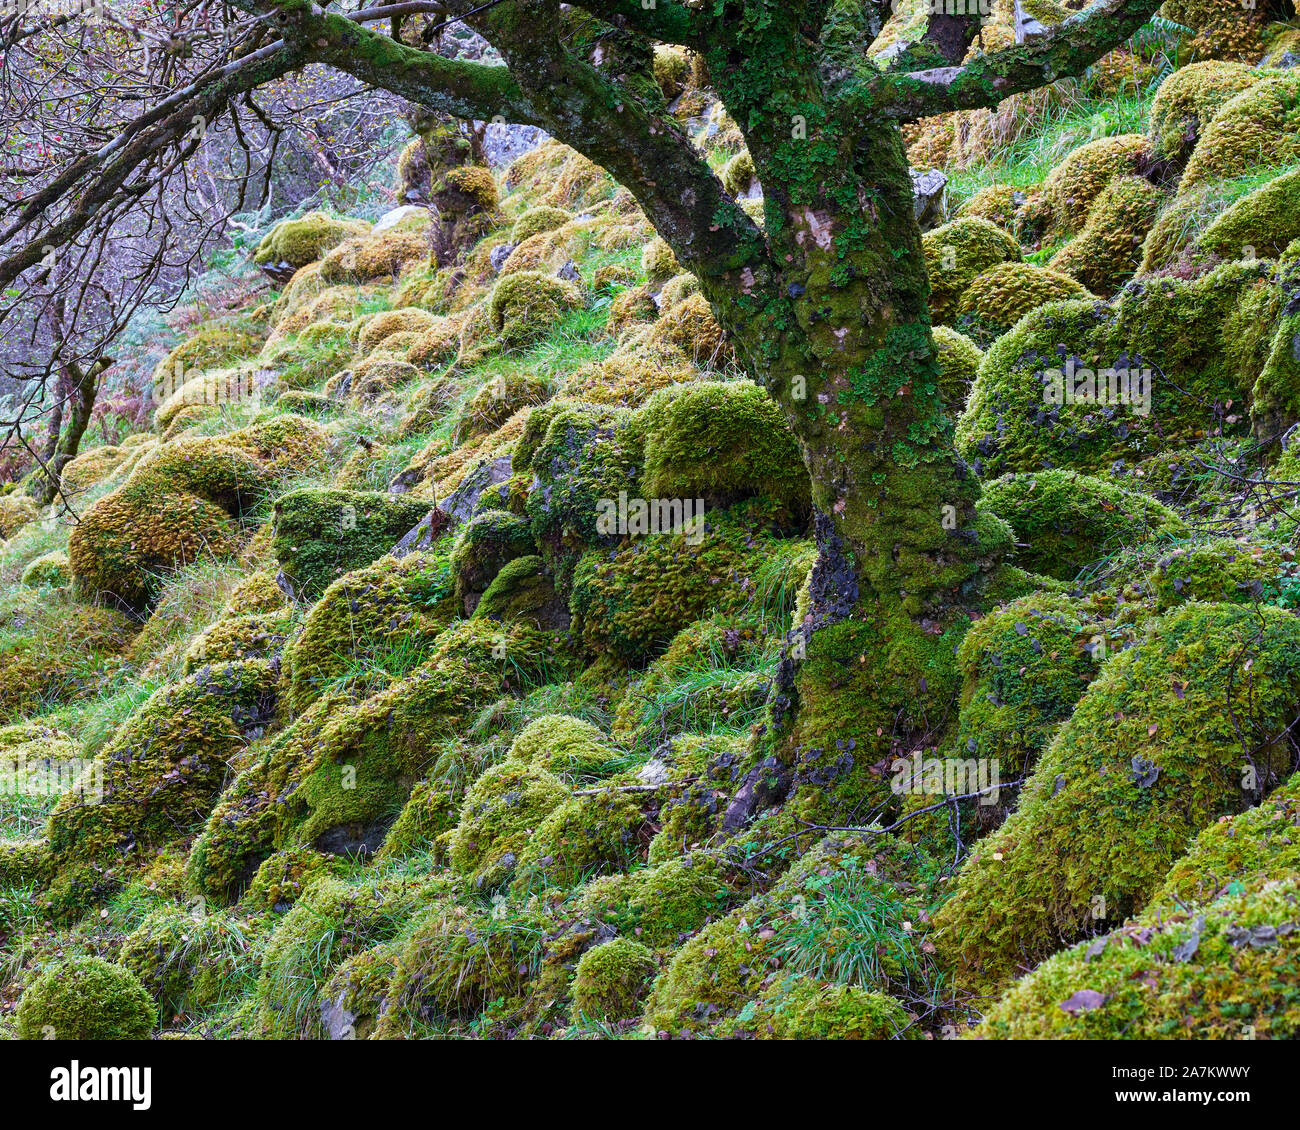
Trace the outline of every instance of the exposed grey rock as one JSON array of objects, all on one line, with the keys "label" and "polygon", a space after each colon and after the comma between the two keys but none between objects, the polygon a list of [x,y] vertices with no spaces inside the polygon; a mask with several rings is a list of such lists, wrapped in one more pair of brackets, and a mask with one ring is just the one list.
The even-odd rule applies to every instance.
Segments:
[{"label": "exposed grey rock", "polygon": [[503,456],[479,463],[453,492],[437,504],[437,508],[450,519],[453,526],[466,521],[480,509],[479,502],[484,493],[492,488],[498,488],[498,496],[504,500],[506,493],[505,485],[511,476],[511,460],[509,456]]},{"label": "exposed grey rock", "polygon": [[[486,507],[480,505],[489,491],[496,491],[496,500],[503,502],[508,498],[508,481],[512,474],[510,456],[504,456],[480,462],[451,494],[437,503],[423,519],[397,542],[390,551],[393,556],[400,557],[430,548],[446,531],[454,529]],[[418,480],[418,474],[412,481],[405,473],[389,486],[390,493],[406,493]]]},{"label": "exposed grey rock", "polygon": [[927,230],[943,222],[945,211],[945,202],[947,178],[942,172],[933,169],[925,171],[910,169],[914,196],[914,215],[922,230]]},{"label": "exposed grey rock", "polygon": [[343,994],[338,1001],[326,1001],[321,1007],[321,1019],[322,1027],[330,1040],[355,1039],[355,1024],[356,1016],[342,1007]]},{"label": "exposed grey rock", "polygon": [[372,227],[372,235],[391,229],[411,217],[428,216],[428,209],[412,204],[407,204],[384,213]]},{"label": "exposed grey rock", "polygon": [[550,136],[538,127],[508,124],[501,122],[491,122],[486,127],[483,144],[484,154],[490,165],[497,167],[507,165],[544,142]]},{"label": "exposed grey rock", "polygon": [[518,245],[513,243],[509,243],[500,245],[492,249],[489,255],[489,259],[491,267],[494,273],[499,273],[506,260]]}]

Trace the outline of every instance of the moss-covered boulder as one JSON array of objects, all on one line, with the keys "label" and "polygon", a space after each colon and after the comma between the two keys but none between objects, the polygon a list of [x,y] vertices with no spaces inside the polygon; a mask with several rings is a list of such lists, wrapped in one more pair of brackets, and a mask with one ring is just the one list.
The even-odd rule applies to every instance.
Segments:
[{"label": "moss-covered boulder", "polygon": [[[61,797],[48,823],[51,857],[58,873],[44,897],[53,912],[71,917],[121,880],[128,867],[189,834],[205,820],[227,776],[230,761],[266,729],[274,702],[276,675],[266,663],[250,662],[202,668],[182,681],[157,690],[144,705],[122,723],[73,788]],[[91,869],[98,875],[92,883],[86,880]]]},{"label": "moss-covered boulder", "polygon": [[1067,299],[1088,299],[1092,293],[1078,280],[1060,271],[1021,262],[1006,262],[978,274],[965,289],[957,306],[957,324],[986,344],[1010,330],[1023,316],[1049,303]]},{"label": "moss-covered boulder", "polygon": [[719,877],[717,864],[706,855],[698,854],[664,862],[648,868],[612,874],[592,879],[577,896],[573,907],[579,914],[616,929],[625,936],[635,936],[651,946],[664,947],[673,945],[701,927],[711,918],[725,913],[734,899],[727,886]]},{"label": "moss-covered boulder", "polygon": [[1290,873],[1262,886],[1233,883],[1218,900],[1141,916],[1139,920],[1048,959],[1001,997],[974,1033],[975,1038],[1133,1040],[1188,1039],[1294,1039],[1300,1031],[1300,1006],[1294,989],[1300,968],[1300,882]]},{"label": "moss-covered boulder", "polygon": [[780,545],[778,511],[766,502],[742,503],[672,530],[633,538],[614,552],[591,550],[581,558],[575,572],[570,608],[580,623],[581,640],[590,653],[611,655],[629,663],[640,663],[668,645],[677,632],[709,611],[730,611],[747,604],[759,566]]},{"label": "moss-covered boulder", "polygon": [[[764,1035],[772,1020],[772,982],[801,975],[855,989],[864,995],[902,993],[936,983],[937,967],[915,932],[934,906],[935,863],[926,852],[887,836],[831,835],[808,851],[764,894],[759,895],[706,926],[678,948],[657,979],[646,1003],[646,1021],[661,1033],[722,1036]],[[826,1000],[832,1015],[843,1005],[845,1028],[864,1025],[864,1012],[902,1020],[901,1014],[833,989]],[[872,922],[871,938],[862,937],[861,923]],[[807,995],[799,1003],[821,1012]]]},{"label": "moss-covered boulder", "polygon": [[1140,173],[1151,156],[1150,143],[1141,134],[1125,134],[1091,141],[1073,150],[1049,174],[1043,185],[1056,225],[1069,234],[1083,229],[1094,201],[1107,187],[1114,176]]},{"label": "moss-covered boulder", "polygon": [[505,510],[488,510],[474,517],[462,530],[451,555],[450,566],[454,580],[456,601],[466,615],[472,613],[478,600],[504,566],[511,561],[534,553],[535,549],[530,522]]},{"label": "moss-covered boulder", "polygon": [[749,1021],[756,1039],[797,1040],[881,1040],[919,1037],[910,1015],[899,1001],[883,993],[866,991],[854,986],[822,982],[799,973],[775,979],[757,995],[753,1017]]},{"label": "moss-covered boulder", "polygon": [[1232,97],[1218,109],[1190,157],[1180,183],[1181,190],[1219,179],[1242,176],[1263,168],[1277,167],[1295,161],[1300,155],[1300,73],[1291,70],[1266,77]]},{"label": "moss-covered boulder", "polygon": [[573,219],[573,214],[565,209],[542,205],[527,209],[519,215],[511,229],[510,242],[517,245],[538,234],[555,230]]},{"label": "moss-covered boulder", "polygon": [[1260,74],[1254,67],[1240,63],[1220,61],[1204,61],[1173,69],[1159,86],[1150,109],[1148,132],[1154,153],[1161,159],[1183,162],[1190,154],[1198,139],[1212,121],[1218,109],[1237,94],[1259,81]]},{"label": "moss-covered boulder", "polygon": [[[1076,301],[1049,304],[1032,313],[988,349],[956,432],[958,450],[983,476],[1064,466],[1083,471],[1108,470],[1117,459],[1137,460],[1216,434],[1244,434],[1250,426],[1251,398],[1270,352],[1282,300],[1268,264],[1228,263],[1198,280],[1163,278],[1127,288],[1111,303]],[[1279,398],[1290,407],[1277,409],[1284,418],[1300,409],[1293,393],[1279,380]]]},{"label": "moss-covered boulder", "polygon": [[53,551],[32,559],[24,569],[21,580],[24,585],[31,587],[63,587],[71,582],[70,566],[67,554],[62,551]]},{"label": "moss-covered boulder", "polygon": [[323,254],[348,238],[366,234],[371,226],[367,222],[335,218],[322,211],[311,211],[298,218],[284,220],[277,224],[261,239],[254,253],[254,262],[261,266],[294,271],[320,258]]},{"label": "moss-covered boulder", "polygon": [[[1015,781],[1030,771],[1062,722],[1067,720],[1106,656],[1098,644],[1105,639],[1076,601],[1060,594],[1037,593],[1016,599],[981,618],[962,639],[957,656],[962,678],[960,709],[953,751],[958,758],[982,758],[997,764],[999,781]],[[992,796],[975,810],[977,828],[1001,818],[1008,806],[1000,797]]]},{"label": "moss-covered boulder", "polygon": [[50,963],[24,991],[16,1009],[17,1031],[20,1039],[95,1040],[115,1041],[147,1039],[157,1022],[157,1011],[148,993],[135,976],[127,970],[97,957],[74,957]]},{"label": "moss-covered boulder", "polygon": [[966,289],[977,276],[997,264],[1020,261],[1020,246],[1012,235],[985,219],[969,216],[942,225],[924,234],[922,240],[931,291],[930,298],[931,315],[936,323],[950,323],[955,319],[958,305]]},{"label": "moss-covered boulder", "polygon": [[941,372],[940,379],[940,390],[945,402],[955,412],[963,406],[984,355],[979,346],[964,334],[945,326],[936,326],[931,330]]},{"label": "moss-covered boulder", "polygon": [[69,537],[68,556],[78,593],[140,613],[149,607],[167,576],[201,559],[229,557],[239,550],[245,539],[244,521],[287,475],[318,466],[325,437],[321,427],[298,416],[283,416],[221,436],[178,439],[149,451],[137,463],[125,482],[85,511]]},{"label": "moss-covered boulder", "polygon": [[1018,539],[1017,559],[1028,570],[1069,581],[1082,568],[1097,561],[1108,550],[1131,547],[1146,540],[1177,537],[1187,532],[1185,524],[1176,513],[1146,494],[1124,489],[1106,480],[1069,471],[1054,470],[1028,474],[1012,474],[986,484],[979,505],[1010,524]]},{"label": "moss-covered boulder", "polygon": [[569,791],[559,778],[538,767],[517,761],[507,761],[488,770],[469,789],[462,806],[460,819],[450,843],[450,865],[478,887],[496,887],[508,880],[537,828],[570,797]]},{"label": "moss-covered boulder", "polygon": [[630,938],[618,937],[587,950],[578,961],[572,988],[575,1011],[580,1015],[600,1021],[613,1022],[632,1019],[640,1014],[640,1006],[658,969],[653,952],[644,945]]},{"label": "moss-covered boulder", "polygon": [[1092,293],[1107,296],[1114,293],[1141,265],[1144,242],[1159,213],[1164,197],[1162,191],[1143,178],[1134,176],[1117,176],[1096,198],[1089,209],[1082,231],[1051,259],[1050,268],[1074,278]]},{"label": "moss-covered boulder", "polygon": [[578,885],[583,878],[602,873],[626,871],[641,853],[649,838],[637,835],[648,823],[634,795],[609,787],[568,798],[547,814],[518,853],[513,890],[518,897],[550,888],[566,889]]},{"label": "moss-covered boulder", "polygon": [[261,862],[277,850],[306,844],[333,855],[364,857],[379,849],[416,783],[427,778],[439,745],[469,726],[478,711],[560,664],[552,640],[525,627],[464,621],[440,634],[427,659],[406,676],[363,699],[354,691],[329,689],[289,726],[262,745],[220,797],[190,855],[188,871],[194,884],[207,896],[224,902],[245,888]]},{"label": "moss-covered boulder", "polygon": [[588,775],[597,775],[618,758],[618,752],[605,735],[591,723],[575,717],[559,714],[548,714],[534,719],[520,731],[511,745],[508,759],[534,765],[567,779]]},{"label": "moss-covered boulder", "polygon": [[454,423],[453,442],[459,446],[479,436],[487,435],[502,426],[515,413],[546,401],[551,395],[550,383],[544,378],[533,374],[513,372],[490,379],[463,407]]},{"label": "moss-covered boulder", "polygon": [[294,714],[305,710],[331,681],[357,675],[371,686],[389,658],[399,661],[406,654],[430,647],[453,617],[454,607],[451,597],[451,571],[445,556],[434,553],[414,553],[401,558],[385,556],[332,582],[311,608],[284,655],[284,669],[288,684],[287,703]]},{"label": "moss-covered boulder", "polygon": [[313,601],[336,579],[383,556],[428,513],[430,504],[384,493],[374,492],[305,488],[282,496],[275,502],[272,550],[281,569],[297,592]]},{"label": "moss-covered boulder", "polygon": [[575,284],[538,271],[520,271],[501,278],[493,289],[487,307],[488,324],[494,341],[505,348],[517,348],[530,345],[547,332],[554,323],[583,305],[581,294]]},{"label": "moss-covered boulder", "polygon": [[936,942],[962,986],[985,988],[1005,983],[1064,944],[1140,910],[1199,830],[1258,801],[1292,765],[1283,736],[1295,721],[1300,683],[1300,622],[1277,608],[1195,603],[1183,606],[1152,624],[1137,645],[1111,654],[1023,789],[1019,807],[998,831],[982,841],[960,874],[954,896],[936,915]]},{"label": "moss-covered boulder", "polygon": [[1217,218],[1195,241],[1200,249],[1227,260],[1278,257],[1286,250],[1289,244],[1300,236],[1300,169],[1276,178],[1237,201]]},{"label": "moss-covered boulder", "polygon": [[645,461],[641,483],[646,497],[664,501],[702,498],[709,507],[725,507],[744,498],[758,496],[777,502],[795,513],[805,513],[810,505],[808,477],[797,446],[778,408],[764,390],[748,381],[735,383],[707,382],[680,388],[665,389],[652,395],[639,412],[638,426],[644,433]]}]

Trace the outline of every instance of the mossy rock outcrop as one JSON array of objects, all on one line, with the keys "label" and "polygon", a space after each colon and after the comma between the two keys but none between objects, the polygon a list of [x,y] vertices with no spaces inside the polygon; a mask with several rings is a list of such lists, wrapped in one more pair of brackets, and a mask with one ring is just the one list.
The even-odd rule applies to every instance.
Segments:
[{"label": "mossy rock outcrop", "polygon": [[[956,432],[957,448],[982,476],[1065,467],[1083,471],[1108,470],[1116,460],[1136,460],[1215,434],[1244,435],[1248,430],[1258,380],[1266,368],[1283,299],[1269,263],[1229,263],[1194,281],[1162,278],[1126,288],[1113,302],[1073,301],[1049,304],[1033,312],[987,351]],[[1296,389],[1279,380],[1274,411],[1282,420],[1300,418]],[[1214,404],[1233,406],[1215,413]]]},{"label": "mossy rock outcrop", "polygon": [[206,819],[228,773],[230,760],[265,729],[274,703],[276,676],[266,663],[251,662],[203,668],[179,683],[161,688],[121,726],[87,769],[77,787],[60,798],[49,820],[49,845],[56,874],[43,899],[56,915],[75,918],[81,910],[117,885],[133,862],[147,860],[151,853],[186,836]]},{"label": "mossy rock outcrop", "polygon": [[333,581],[312,606],[284,656],[284,670],[288,682],[287,705],[295,714],[303,711],[318,698],[326,686],[351,674],[372,685],[378,670],[382,670],[386,656],[431,646],[453,617],[454,609],[451,593],[451,569],[445,556],[430,552],[396,558],[386,555]]},{"label": "mossy rock outcrop", "polygon": [[429,503],[378,492],[306,488],[282,496],[275,502],[273,551],[281,569],[297,592],[313,601],[340,576],[383,557],[429,512]]},{"label": "mossy rock outcrop", "polygon": [[1131,547],[1149,539],[1173,539],[1188,533],[1186,525],[1176,513],[1144,493],[1124,489],[1102,479],[1069,471],[1052,470],[1029,474],[1010,474],[985,485],[979,505],[1010,524],[1018,537],[1017,560],[1029,571],[1065,580],[1073,579],[1078,571],[1102,558],[1108,550]]},{"label": "mossy rock outcrop", "polygon": [[[937,913],[935,941],[962,985],[978,989],[1003,985],[1062,945],[1142,909],[1194,836],[1217,819],[1247,809],[1292,768],[1282,735],[1295,722],[1300,681],[1300,623],[1289,613],[1266,607],[1192,603],[1151,624],[1137,645],[1111,654],[1026,784],[1017,810],[998,831],[982,841],[960,873],[953,898]],[[1243,746],[1241,727],[1253,737]]]}]

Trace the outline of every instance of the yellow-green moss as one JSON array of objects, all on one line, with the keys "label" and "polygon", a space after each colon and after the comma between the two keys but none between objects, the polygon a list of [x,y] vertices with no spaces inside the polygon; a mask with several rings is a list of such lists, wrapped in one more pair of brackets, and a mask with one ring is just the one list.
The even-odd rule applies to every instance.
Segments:
[{"label": "yellow-green moss", "polygon": [[1177,514],[1148,495],[1124,489],[1102,479],[1065,470],[1049,470],[1031,474],[1012,474],[986,484],[978,505],[1008,522],[1017,535],[1017,557],[1020,564],[1030,571],[1067,580],[1112,549],[1132,546],[1145,540],[1174,538],[1187,534],[1186,526]]},{"label": "yellow-green moss", "polygon": [[1158,88],[1150,110],[1148,132],[1154,153],[1162,159],[1185,161],[1221,106],[1233,97],[1259,80],[1261,76],[1255,68],[1241,63],[1205,61],[1173,69]]},{"label": "yellow-green moss", "polygon": [[1058,271],[1020,262],[1009,262],[1000,264],[976,276],[963,293],[957,308],[957,323],[986,340],[997,337],[1011,329],[1024,315],[1048,303],[1068,299],[1084,299],[1092,297],[1087,288],[1071,277]]},{"label": "yellow-green moss", "polygon": [[398,540],[428,513],[429,503],[384,493],[306,488],[282,496],[275,502],[273,551],[281,569],[299,591],[313,598],[346,572],[361,567],[387,554]]},{"label": "yellow-green moss", "polygon": [[67,585],[72,578],[67,554],[61,551],[53,551],[35,558],[24,569],[21,580],[23,584],[32,587],[61,587]]},{"label": "yellow-green moss", "polygon": [[795,513],[806,512],[810,504],[808,477],[797,446],[779,409],[764,390],[748,381],[732,383],[710,382],[663,390],[650,396],[638,415],[638,426],[643,430],[646,456],[641,485],[646,497],[665,500],[704,497],[708,506],[725,506],[748,496],[759,496],[773,501]]},{"label": "yellow-green moss", "polygon": [[930,286],[930,311],[935,323],[953,322],[962,295],[974,279],[989,268],[1001,263],[1018,262],[1021,256],[1020,247],[1013,236],[985,219],[972,216],[949,222],[922,235],[922,243]]},{"label": "yellow-green moss", "polygon": [[260,265],[273,265],[287,264],[295,270],[321,258],[324,253],[348,238],[366,234],[371,226],[367,222],[338,219],[320,211],[312,211],[296,219],[284,220],[274,226],[260,241],[254,255],[254,262]]},{"label": "yellow-green moss", "polygon": [[573,214],[565,209],[545,206],[537,206],[526,210],[519,215],[511,229],[510,242],[518,245],[535,235],[557,229],[573,219]]},{"label": "yellow-green moss", "polygon": [[1093,293],[1105,296],[1114,293],[1138,268],[1142,260],[1143,244],[1159,213],[1164,196],[1160,190],[1142,177],[1118,176],[1097,196],[1089,209],[1083,230],[1051,259],[1048,267],[1075,279]]},{"label": "yellow-green moss", "polygon": [[449,861],[452,868],[479,887],[496,888],[510,879],[520,856],[543,821],[569,798],[569,791],[560,779],[543,769],[516,761],[507,761],[488,770],[473,784],[464,798],[459,821],[451,840]]},{"label": "yellow-green moss", "polygon": [[640,1014],[640,1005],[658,968],[654,955],[645,945],[628,938],[618,937],[587,950],[579,960],[572,986],[575,1012],[583,1016],[606,1022],[629,1020]]},{"label": "yellow-green moss", "polygon": [[[1204,406],[1230,401],[1245,405],[1268,354],[1280,302],[1263,264],[1226,264],[1202,278],[1189,281],[1163,278],[1123,291],[1113,302],[1077,301],[1051,303],[1030,313],[987,351],[956,433],[958,449],[982,476],[1063,466],[1085,471],[1107,470],[1117,458],[1137,459],[1198,441],[1212,430],[1245,432],[1249,420],[1245,412],[1218,419]],[[1111,372],[1127,371],[1131,391],[1149,390],[1149,412],[1124,403],[1102,403],[1095,391],[1101,381],[1109,399]],[[1064,377],[1068,371],[1085,394],[1065,400]]]},{"label": "yellow-green moss", "polygon": [[1044,182],[1044,188],[1056,225],[1069,234],[1083,228],[1093,203],[1116,175],[1131,175],[1138,172],[1151,156],[1150,144],[1144,136],[1137,134],[1125,134],[1091,141],[1072,151],[1050,172]]},{"label": "yellow-green moss", "polygon": [[451,578],[446,558],[435,553],[414,553],[401,558],[385,556],[332,582],[310,609],[300,630],[285,653],[284,668],[288,683],[287,702],[292,712],[300,713],[319,697],[323,686],[350,673],[358,673],[370,685],[381,674],[384,655],[398,648],[407,649],[430,645],[452,617]]},{"label": "yellow-green moss", "polygon": [[[1220,816],[1243,810],[1291,764],[1279,736],[1294,722],[1300,678],[1300,625],[1291,614],[1265,607],[1189,603],[1152,624],[1138,645],[1111,655],[1022,790],[1019,808],[996,833],[982,841],[960,874],[954,896],[936,916],[936,943],[964,986],[979,988],[1003,983],[1066,943],[1141,909],[1193,836]],[[1255,736],[1244,749],[1239,725]]]},{"label": "yellow-green moss", "polygon": [[1300,158],[1300,74],[1293,70],[1262,79],[1222,104],[1191,155],[1180,183],[1180,190],[1218,179],[1241,176],[1259,169],[1289,164]]},{"label": "yellow-green moss", "polygon": [[74,957],[53,962],[44,969],[26,989],[19,1000],[16,1016],[18,1037],[25,1040],[144,1040],[157,1024],[157,1013],[149,994],[136,977],[127,970],[96,957]]},{"label": "yellow-green moss", "polygon": [[493,289],[486,309],[490,328],[503,348],[517,348],[530,344],[545,333],[549,327],[568,313],[583,306],[581,294],[574,284],[537,271],[521,271],[501,278]]}]

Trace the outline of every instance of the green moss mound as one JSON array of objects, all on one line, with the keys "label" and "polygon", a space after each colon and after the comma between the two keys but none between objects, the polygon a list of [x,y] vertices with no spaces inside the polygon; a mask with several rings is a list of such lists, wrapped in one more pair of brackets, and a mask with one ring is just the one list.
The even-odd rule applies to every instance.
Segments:
[{"label": "green moss mound", "polygon": [[1291,769],[1282,736],[1294,720],[1300,676],[1300,629],[1294,616],[1276,609],[1190,603],[1154,622],[1138,645],[1111,655],[1038,765],[1022,793],[1019,808],[996,833],[984,840],[960,873],[955,894],[936,916],[936,941],[962,985],[995,986],[1096,927],[1140,910],[1195,834],[1221,816],[1243,810]]},{"label": "green moss mound", "polygon": [[461,817],[450,843],[450,863],[453,869],[468,878],[474,885],[489,888],[501,885],[512,875],[519,857],[542,822],[568,799],[569,791],[560,779],[540,768],[516,762],[505,762],[488,770],[468,790],[461,811]]},{"label": "green moss mound", "polygon": [[97,1040],[114,1041],[147,1039],[157,1022],[157,1013],[148,993],[135,976],[125,969],[95,957],[79,957],[56,962],[47,967],[25,990],[19,1002],[16,1015],[18,1036],[22,1039]]},{"label": "green moss mound", "polygon": [[958,305],[966,289],[977,276],[999,263],[1020,261],[1020,246],[1013,236],[987,220],[973,216],[952,221],[923,234],[922,241],[931,290],[930,299],[931,316],[936,323],[951,323],[956,315]]},{"label": "green moss mound", "polygon": [[1225,259],[1274,258],[1281,255],[1292,241],[1300,236],[1300,169],[1274,179],[1236,202],[1214,221],[1197,239],[1197,247]]},{"label": "green moss mound", "polygon": [[274,226],[260,241],[254,255],[254,262],[260,265],[278,266],[284,264],[296,270],[320,258],[324,253],[348,238],[365,234],[370,226],[363,222],[338,219],[320,211],[312,211],[296,219],[284,220]]},{"label": "green moss mound", "polygon": [[[1215,416],[1214,403],[1247,407],[1270,351],[1282,302],[1267,264],[1227,264],[1194,281],[1163,278],[1127,288],[1111,303],[1076,301],[1047,304],[1029,315],[987,351],[956,433],[957,448],[982,477],[1063,467],[1088,472],[1107,470],[1119,459],[1134,460],[1192,443],[1212,433],[1245,434],[1251,423],[1247,410]],[[1279,396],[1294,410],[1295,400],[1279,381]]]},{"label": "green moss mound", "polygon": [[1083,229],[1092,204],[1116,175],[1129,175],[1140,171],[1142,165],[1150,158],[1151,150],[1146,138],[1138,134],[1125,134],[1091,141],[1073,150],[1053,169],[1044,182],[1044,188],[1056,225],[1068,234]]},{"label": "green moss mound", "polygon": [[644,945],[632,939],[619,937],[587,950],[578,961],[572,988],[575,1010],[583,1016],[606,1022],[629,1020],[639,1015],[641,1004],[658,969],[654,954]]},{"label": "green moss mound", "polygon": [[958,325],[970,330],[979,339],[987,342],[1007,332],[1025,315],[1048,303],[1069,299],[1088,299],[1092,294],[1081,282],[1060,271],[1019,262],[1007,262],[976,275],[963,293],[957,308]]},{"label": "green moss mound", "polygon": [[1295,987],[1300,969],[1300,934],[1294,927],[1300,915],[1300,882],[1290,875],[1263,889],[1245,890],[1192,910],[1179,908],[1161,916],[1144,916],[1134,923],[1048,959],[1001,998],[975,1032],[978,1037],[996,1039],[1294,1039],[1300,1031],[1300,1004]]},{"label": "green moss mound", "polygon": [[1155,221],[1164,200],[1162,191],[1141,177],[1119,175],[1096,198],[1088,211],[1083,230],[1049,262],[1050,268],[1072,277],[1094,294],[1106,296],[1114,293],[1141,266],[1144,242]]},{"label": "green moss mound", "polygon": [[1084,567],[1097,561],[1109,549],[1127,547],[1152,539],[1177,537],[1187,532],[1185,523],[1176,513],[1145,494],[1124,489],[1102,479],[1069,471],[1051,470],[1029,475],[1008,475],[985,485],[979,505],[1010,524],[1018,537],[1017,560],[1029,571],[1070,581]]},{"label": "green moss mound", "polygon": [[1199,137],[1212,122],[1217,110],[1237,94],[1259,81],[1259,71],[1245,64],[1220,61],[1205,61],[1184,66],[1171,71],[1158,88],[1150,110],[1148,133],[1155,154],[1165,160],[1186,161]]},{"label": "green moss mound", "polygon": [[308,488],[282,495],[274,505],[272,550],[284,574],[301,594],[314,600],[336,579],[387,554],[401,537],[411,530],[429,511],[429,502],[406,499],[386,493]]},{"label": "green moss mound", "polygon": [[387,659],[400,660],[405,655],[430,646],[452,619],[451,568],[444,555],[417,552],[401,558],[385,556],[332,582],[312,607],[285,654],[284,667],[288,683],[287,704],[295,714],[304,711],[332,681],[356,675],[372,687]]},{"label": "green moss mound", "polygon": [[710,382],[663,390],[652,395],[640,411],[637,425],[643,429],[646,457],[641,486],[647,497],[666,500],[704,498],[709,505],[725,506],[751,495],[770,499],[795,512],[806,512],[810,504],[808,477],[795,441],[774,401],[761,388],[749,382],[732,383]]},{"label": "green moss mound", "polygon": [[1192,153],[1180,183],[1182,190],[1210,181],[1247,174],[1257,169],[1292,163],[1300,157],[1300,75],[1290,70],[1261,80],[1234,96],[1220,107]]}]

